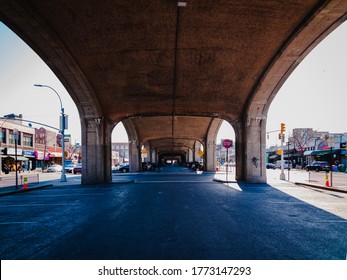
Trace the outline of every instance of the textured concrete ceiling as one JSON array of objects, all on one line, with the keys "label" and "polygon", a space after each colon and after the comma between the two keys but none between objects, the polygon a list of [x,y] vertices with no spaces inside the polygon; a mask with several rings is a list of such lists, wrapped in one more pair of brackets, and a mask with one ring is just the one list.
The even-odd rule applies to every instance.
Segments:
[{"label": "textured concrete ceiling", "polygon": [[[142,117],[135,122],[140,140],[150,141],[173,138],[205,139],[210,118],[222,118],[232,122],[238,120],[246,114],[254,100],[265,107],[261,109],[266,113],[268,105],[286,78],[307,53],[326,35],[346,18],[347,1],[299,0],[295,1],[223,0],[216,1],[188,0],[185,7],[178,8],[175,0],[119,0],[115,1],[57,0],[9,1],[0,0],[0,18],[29,44],[48,64],[67,88],[83,116],[91,115],[95,112],[111,122],[116,123],[127,118]],[[186,116],[198,117],[193,121]],[[309,36],[303,36],[305,29]]]}]

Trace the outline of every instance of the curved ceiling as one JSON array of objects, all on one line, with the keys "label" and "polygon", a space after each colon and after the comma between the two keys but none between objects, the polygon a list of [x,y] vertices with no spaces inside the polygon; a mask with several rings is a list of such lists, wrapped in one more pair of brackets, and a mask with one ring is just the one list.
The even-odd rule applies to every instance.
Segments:
[{"label": "curved ceiling", "polygon": [[215,118],[221,118],[232,122],[243,118],[255,106],[265,116],[268,107],[281,85],[307,53],[329,33],[346,19],[347,1],[300,0],[296,1],[223,0],[215,1],[188,0],[183,8],[177,6],[178,1],[170,0],[161,1],[155,0],[140,1],[136,0],[98,1],[38,0],[32,1],[0,0],[0,19],[26,41],[44,60],[61,80],[78,107],[81,117],[100,116],[112,123],[133,119],[137,135],[142,142],[149,141],[158,147],[163,145],[168,149],[174,145],[174,138],[182,146],[190,145],[192,140],[202,140],[206,138],[208,125]]}]

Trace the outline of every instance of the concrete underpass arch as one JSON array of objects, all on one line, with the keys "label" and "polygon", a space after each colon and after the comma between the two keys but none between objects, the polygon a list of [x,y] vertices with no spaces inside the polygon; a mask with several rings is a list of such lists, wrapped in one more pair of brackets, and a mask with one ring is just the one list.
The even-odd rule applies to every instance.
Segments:
[{"label": "concrete underpass arch", "polygon": [[[218,49],[223,49],[224,41],[216,39],[206,46],[206,50],[186,47],[202,41],[190,41],[192,31],[189,22],[191,15],[201,16],[205,24],[213,24],[206,20],[206,14],[198,14],[198,9],[189,15],[190,7],[184,10],[187,15],[180,24],[181,40],[176,48],[182,56],[178,61],[177,74],[184,74],[177,79],[181,84],[176,95],[170,96],[172,88],[172,57],[173,44],[163,49],[159,56],[155,56],[151,49],[132,49],[128,59],[136,66],[127,68],[129,75],[124,75],[127,84],[111,87],[116,83],[112,78],[120,66],[130,65],[131,63],[108,65],[109,56],[114,50],[104,48],[105,61],[93,59],[93,55],[98,52],[101,40],[92,41],[85,45],[88,33],[69,35],[61,23],[62,11],[42,2],[28,3],[21,1],[0,1],[0,18],[34,50],[52,70],[65,87],[75,103],[80,115],[82,135],[82,160],[84,167],[82,174],[82,183],[87,184],[111,181],[111,133],[114,127],[114,123],[124,118],[129,136],[129,148],[132,171],[140,170],[141,166],[140,148],[146,143],[146,137],[141,136],[131,117],[153,117],[171,120],[175,123],[193,115],[212,119],[216,116],[228,120],[234,128],[237,146],[236,151],[237,166],[236,179],[261,183],[266,182],[265,164],[266,122],[267,113],[271,102],[286,79],[306,55],[328,34],[346,19],[346,3],[342,1],[319,1],[315,3],[303,3],[306,9],[291,6],[292,17],[287,19],[288,25],[279,38],[272,32],[281,14],[287,12],[286,6],[279,6],[270,12],[280,12],[270,26],[266,26],[269,32],[274,38],[268,37],[266,42],[276,38],[278,46],[261,58],[262,53],[258,53],[260,63],[257,68],[254,64],[243,72],[238,72],[233,62],[224,64],[225,70],[215,66],[226,58],[222,52],[216,53]],[[211,128],[205,136],[190,137],[189,141],[198,140],[205,144],[207,169],[214,169],[212,164],[215,129]],[[236,71],[224,81],[219,74],[201,80],[195,79],[193,83],[187,78],[188,74],[196,75],[206,73],[206,69],[220,70],[226,75],[231,71]],[[153,41],[134,41],[134,46],[140,46],[144,43],[153,46],[171,40],[163,40],[160,36],[163,32],[153,33]],[[123,94],[130,97],[129,102],[113,112],[113,107]],[[160,77],[162,87],[153,90],[149,85],[156,75],[171,73]],[[155,67],[148,69],[148,59],[153,59],[156,65],[165,60],[163,67]],[[66,13],[71,28],[78,26],[70,13]],[[212,35],[207,29],[200,28],[200,38]],[[159,94],[161,102],[157,102],[153,109],[153,94]],[[124,50],[118,50],[115,60],[120,60],[125,54]],[[243,88],[235,88],[234,92],[228,88],[240,83],[244,81]],[[232,43],[240,41],[229,37],[230,50],[237,46]],[[109,81],[110,88],[106,87],[104,81],[106,75],[112,77]],[[165,4],[166,9],[160,15],[165,18],[165,11],[176,12]],[[95,52],[79,56],[81,52],[80,46],[85,50]],[[133,81],[126,78],[138,68]],[[151,7],[158,12],[162,11],[154,1]],[[263,44],[259,50],[265,51],[269,44]],[[80,17],[80,19],[90,23],[89,17]],[[172,109],[172,97],[175,101],[175,113]],[[90,7],[83,5],[84,11],[88,12]],[[178,26],[170,21],[167,26]],[[199,85],[203,91],[194,91]],[[209,124],[213,127],[218,125],[213,121]],[[251,39],[258,34],[253,34],[246,39]],[[99,21],[97,27],[105,27]],[[134,35],[140,35],[135,27]],[[99,40],[99,34],[93,30]],[[242,56],[235,56],[236,61]],[[212,104],[210,97],[216,101]],[[275,33],[285,29],[277,29]],[[153,22],[150,17],[147,22]],[[217,94],[213,96],[214,88]],[[216,24],[223,23],[216,20]]]},{"label": "concrete underpass arch", "polygon": [[[235,121],[236,142],[240,144],[236,150],[237,163],[236,167],[236,179],[259,183],[266,183],[266,123],[268,110],[277,93],[290,75],[306,56],[329,34],[345,21],[346,13],[343,15],[343,7],[333,3],[329,3],[323,10],[319,10],[312,16],[312,20],[308,24],[297,29],[291,38],[278,53],[276,53],[268,67],[258,79],[259,81],[254,89],[253,94],[249,98],[242,117]],[[342,15],[334,20],[327,11]]]},{"label": "concrete underpass arch", "polygon": [[[20,30],[4,19],[4,22],[10,30],[20,37],[42,60],[51,70],[67,91],[74,103],[78,111],[80,119],[81,125],[82,159],[84,166],[82,172],[82,184],[93,184],[99,182],[106,182],[111,180],[111,173],[106,171],[110,165],[105,159],[109,157],[110,153],[109,145],[110,141],[109,132],[112,126],[103,116],[101,107],[98,99],[88,81],[79,67],[73,59],[64,45],[60,40],[47,26],[39,17],[22,18],[20,14],[28,11],[22,11],[20,6],[18,9],[12,12],[17,13],[12,16],[17,16],[19,21],[16,24],[22,26]],[[31,32],[39,28],[41,32]]]}]

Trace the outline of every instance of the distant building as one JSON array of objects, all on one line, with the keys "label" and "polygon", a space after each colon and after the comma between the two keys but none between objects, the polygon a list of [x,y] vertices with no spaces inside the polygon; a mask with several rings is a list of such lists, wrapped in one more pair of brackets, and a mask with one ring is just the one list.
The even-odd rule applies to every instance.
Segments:
[{"label": "distant building", "polygon": [[112,152],[115,152],[112,157],[114,156],[115,157],[113,160],[115,165],[116,164],[121,164],[128,163],[129,161],[129,143],[127,142],[115,142],[113,143],[112,144]]},{"label": "distant building", "polygon": [[[15,140],[17,137],[17,169],[33,170],[40,168],[44,168],[52,164],[62,164],[62,135],[54,131],[43,128],[33,128],[30,126],[23,124],[23,116],[21,115],[16,116],[20,120],[5,119],[0,122],[0,157],[0,166],[2,172],[9,171],[14,171],[16,168],[15,160],[16,150]],[[66,159],[69,159],[76,162],[80,162],[81,156],[80,147],[76,145],[71,145],[71,135],[66,135],[65,140]]]},{"label": "distant building", "polygon": [[[35,168],[35,129],[28,126],[23,125],[22,121],[18,120],[4,119],[0,124],[0,166],[2,172],[13,171],[17,169],[22,170],[23,168],[30,169]],[[17,165],[16,167],[15,160],[17,157]],[[21,117],[23,115],[18,115]]]},{"label": "distant building", "polygon": [[[340,163],[347,164],[347,152],[346,148],[347,138],[347,132],[341,133],[331,133],[328,131],[315,131],[311,128],[294,128],[287,142],[284,143],[284,159],[290,158],[295,165],[303,167],[315,160],[322,160],[327,161],[332,164]],[[280,159],[279,147],[271,147],[267,149],[267,162],[275,162]]]}]

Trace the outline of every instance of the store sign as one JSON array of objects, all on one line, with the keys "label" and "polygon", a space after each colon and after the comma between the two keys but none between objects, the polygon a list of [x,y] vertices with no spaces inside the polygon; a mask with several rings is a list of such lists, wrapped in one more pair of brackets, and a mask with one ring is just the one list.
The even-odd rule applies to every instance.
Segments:
[{"label": "store sign", "polygon": [[23,151],[23,156],[35,157],[35,155],[34,151],[26,150]]},{"label": "store sign", "polygon": [[[7,154],[10,155],[15,155],[16,153],[16,149],[14,148],[8,148],[7,150]],[[22,149],[17,149],[17,155],[22,155],[23,151]]]}]

